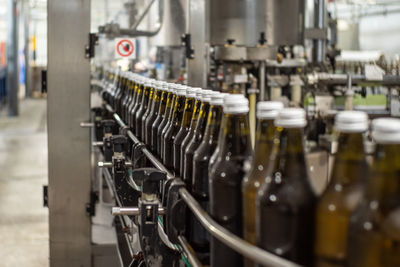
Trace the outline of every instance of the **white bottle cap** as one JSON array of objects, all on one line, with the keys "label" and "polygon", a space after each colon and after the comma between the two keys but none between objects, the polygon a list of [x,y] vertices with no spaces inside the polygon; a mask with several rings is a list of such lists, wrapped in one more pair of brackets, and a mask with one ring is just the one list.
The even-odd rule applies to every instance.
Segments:
[{"label": "white bottle cap", "polygon": [[186,88],[188,87],[181,85],[177,85],[175,86],[176,90],[176,94],[179,96],[185,96],[186,94]]},{"label": "white bottle cap", "polygon": [[186,92],[186,96],[192,98],[196,97],[196,91],[198,90],[197,88],[189,87],[188,87]]},{"label": "white bottle cap", "polygon": [[202,93],[203,89],[199,88],[194,88],[197,89],[195,99],[196,97],[196,99],[201,101],[202,97]]},{"label": "white bottle cap", "polygon": [[166,87],[168,92],[174,93],[175,92],[174,89],[175,84],[171,83],[167,83]]},{"label": "white bottle cap", "polygon": [[211,101],[211,97],[214,93],[214,91],[206,89],[207,90],[202,90],[202,94],[201,99],[204,103],[205,100],[205,102],[209,102]]},{"label": "white bottle cap", "polygon": [[229,94],[224,97],[224,101],[223,106],[224,113],[231,114],[249,113],[249,103],[248,99],[243,96],[245,95],[239,94]]},{"label": "white bottle cap", "polygon": [[335,118],[335,126],[338,131],[346,133],[356,133],[365,132],[368,128],[368,116],[365,112],[357,111],[343,111],[339,113],[338,113]]},{"label": "white bottle cap", "polygon": [[282,102],[276,101],[261,101],[257,103],[257,116],[258,118],[269,119],[275,119],[278,115],[279,111],[284,108],[284,106]]},{"label": "white bottle cap", "polygon": [[222,106],[224,102],[224,97],[229,94],[225,93],[218,93],[220,92],[217,93],[212,95],[211,98],[210,104],[213,105],[215,105]]},{"label": "white bottle cap", "polygon": [[377,143],[390,144],[400,144],[400,119],[390,118],[379,118],[372,121],[372,136]]},{"label": "white bottle cap", "polygon": [[306,116],[304,109],[298,108],[284,108],[279,111],[279,112],[274,122],[275,126],[279,126],[285,128],[302,128],[306,126],[307,125]]}]

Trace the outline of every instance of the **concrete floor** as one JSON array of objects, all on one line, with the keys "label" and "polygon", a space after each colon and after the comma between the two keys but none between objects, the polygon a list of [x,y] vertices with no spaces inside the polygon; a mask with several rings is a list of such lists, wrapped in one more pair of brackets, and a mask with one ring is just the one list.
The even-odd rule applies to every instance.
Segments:
[{"label": "concrete floor", "polygon": [[16,118],[10,118],[0,113],[0,267],[13,267],[17,266],[40,267],[48,267],[49,249],[48,224],[48,209],[43,207],[42,186],[47,184],[47,140],[46,117],[46,99],[31,99],[20,102],[20,116]]}]

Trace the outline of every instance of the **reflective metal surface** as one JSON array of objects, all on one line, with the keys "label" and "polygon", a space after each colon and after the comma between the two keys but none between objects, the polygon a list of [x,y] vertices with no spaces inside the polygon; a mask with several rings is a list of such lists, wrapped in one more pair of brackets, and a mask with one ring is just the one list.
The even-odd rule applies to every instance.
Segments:
[{"label": "reflective metal surface", "polygon": [[154,43],[158,46],[181,46],[181,36],[185,33],[186,29],[187,17],[187,0],[161,0],[160,3],[163,7],[163,24],[160,31],[154,38]]},{"label": "reflective metal surface", "polygon": [[71,266],[91,267],[91,219],[86,212],[86,204],[90,202],[91,181],[90,168],[90,129],[80,127],[80,122],[89,121],[90,117],[90,61],[86,59],[84,49],[88,42],[88,34],[90,30],[90,0],[54,0],[48,2],[48,122],[49,189],[50,266],[58,267]]}]

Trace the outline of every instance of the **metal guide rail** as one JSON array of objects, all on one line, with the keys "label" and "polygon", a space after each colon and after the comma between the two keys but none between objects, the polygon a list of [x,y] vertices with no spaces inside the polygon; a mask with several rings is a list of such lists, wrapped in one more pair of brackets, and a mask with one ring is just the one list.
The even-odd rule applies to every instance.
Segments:
[{"label": "metal guide rail", "polygon": [[[267,266],[288,267],[301,267],[297,264],[268,252],[258,247],[251,244],[232,233],[220,225],[207,214],[200,205],[187,190],[184,186],[179,189],[179,195],[206,230],[213,236],[232,249],[246,257],[256,262]],[[179,236],[178,239],[181,246],[189,261],[192,266],[202,266],[194,252],[187,241],[183,236]],[[142,146],[142,152],[156,168],[166,173],[167,175],[167,179],[174,179],[179,180],[146,148]],[[111,113],[113,117],[120,127],[127,129],[128,127],[125,123],[113,109],[110,105],[106,104],[105,107],[107,111]],[[130,130],[126,130],[127,136],[131,139],[134,144],[140,143],[140,141]]]}]

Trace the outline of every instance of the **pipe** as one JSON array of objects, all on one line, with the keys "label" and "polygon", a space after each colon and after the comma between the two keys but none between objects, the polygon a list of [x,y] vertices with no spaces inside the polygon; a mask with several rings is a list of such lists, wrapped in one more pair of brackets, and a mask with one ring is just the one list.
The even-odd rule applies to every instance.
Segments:
[{"label": "pipe", "polygon": [[8,112],[9,116],[18,116],[19,112],[18,102],[19,80],[18,50],[18,19],[17,0],[8,0],[8,30],[7,53],[7,76],[6,80],[7,84],[6,90],[7,88]]},{"label": "pipe", "polygon": [[[315,0],[314,5],[314,28],[318,29],[322,29],[326,28],[326,4],[325,0]],[[312,56],[314,64],[315,63],[323,63],[325,60],[325,52],[326,40],[322,40],[321,39],[317,40],[313,40],[313,51]]]},{"label": "pipe", "polygon": [[188,242],[184,236],[178,236],[178,240],[180,244],[190,263],[193,267],[201,267],[202,265],[201,263],[195,255],[195,253],[193,249]]},{"label": "pipe", "polygon": [[260,101],[265,101],[265,79],[266,67],[266,63],[263,59],[260,63],[259,68],[259,81],[260,97]]},{"label": "pipe", "polygon": [[149,11],[151,7],[155,1],[156,0],[151,0],[151,2],[147,5],[145,9],[139,18],[131,27],[132,30],[137,30],[137,28],[144,18]]}]

